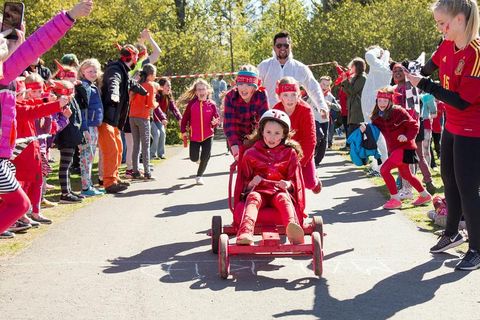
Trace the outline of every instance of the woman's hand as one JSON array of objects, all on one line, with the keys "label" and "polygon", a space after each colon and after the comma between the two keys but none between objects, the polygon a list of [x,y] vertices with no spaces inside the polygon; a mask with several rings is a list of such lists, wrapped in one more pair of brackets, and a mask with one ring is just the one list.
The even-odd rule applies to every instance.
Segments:
[{"label": "woman's hand", "polygon": [[399,142],[405,142],[407,141],[407,137],[404,135],[399,135],[397,139]]},{"label": "woman's hand", "polygon": [[85,17],[89,15],[93,9],[93,0],[80,0],[68,13],[71,18],[75,20],[81,17]]},{"label": "woman's hand", "polygon": [[211,122],[211,126],[215,126],[218,125],[219,121],[219,118],[213,118]]},{"label": "woman's hand", "polygon": [[404,68],[404,73],[407,80],[410,81],[413,86],[417,87],[418,84],[423,77],[422,76],[418,76],[413,74],[409,72],[408,71],[408,70]]},{"label": "woman's hand", "polygon": [[16,32],[17,35],[17,39],[15,40],[11,40],[13,39],[7,40],[8,47],[9,53],[10,56],[25,40],[25,23],[22,23],[21,30],[14,29],[10,32]]},{"label": "woman's hand", "polygon": [[366,125],[365,123],[361,123],[359,127],[360,130],[363,134],[366,130]]}]

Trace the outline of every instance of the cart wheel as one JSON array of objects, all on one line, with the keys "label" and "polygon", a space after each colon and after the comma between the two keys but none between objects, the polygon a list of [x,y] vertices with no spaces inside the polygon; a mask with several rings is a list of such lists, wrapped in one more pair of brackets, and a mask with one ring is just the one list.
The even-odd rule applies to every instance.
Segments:
[{"label": "cart wheel", "polygon": [[312,262],[314,274],[320,277],[321,277],[323,270],[323,254],[322,247],[321,238],[319,233],[315,231],[311,234],[312,240],[313,262]]},{"label": "cart wheel", "polygon": [[314,231],[318,232],[320,235],[321,243],[323,248],[323,234],[324,236],[323,229],[323,218],[320,216],[314,216],[313,219],[313,227]]},{"label": "cart wheel", "polygon": [[228,243],[229,239],[227,234],[221,234],[220,237],[219,242],[218,263],[219,271],[221,278],[226,279],[228,278],[230,267],[228,252]]},{"label": "cart wheel", "polygon": [[219,253],[218,252],[218,248],[220,235],[222,234],[222,220],[221,216],[213,216],[212,218],[211,233],[211,242],[212,252],[215,254]]}]

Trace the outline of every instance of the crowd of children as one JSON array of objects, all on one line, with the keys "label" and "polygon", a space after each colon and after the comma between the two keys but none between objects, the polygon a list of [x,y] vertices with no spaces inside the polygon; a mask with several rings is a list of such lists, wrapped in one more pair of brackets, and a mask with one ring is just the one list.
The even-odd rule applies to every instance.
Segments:
[{"label": "crowd of children", "polygon": [[[412,186],[419,194],[413,206],[429,204],[437,189],[432,180],[431,169],[436,163],[432,147],[432,139],[439,157],[439,138],[442,133],[442,109],[449,114],[446,139],[449,155],[442,154],[442,167],[453,170],[455,182],[443,172],[448,210],[456,213],[447,222],[447,232],[430,252],[439,253],[459,243],[457,228],[463,207],[468,233],[473,235],[469,253],[457,268],[469,270],[480,266],[480,237],[472,226],[477,224],[478,215],[472,212],[478,202],[478,170],[455,155],[468,152],[456,148],[457,143],[474,148],[466,155],[478,159],[478,126],[457,111],[466,109],[474,120],[478,120],[478,112],[467,109],[478,101],[478,92],[474,93],[479,76],[478,68],[469,69],[464,81],[469,87],[452,90],[463,75],[463,65],[450,74],[442,59],[452,54],[453,42],[463,43],[464,37],[447,29],[441,31],[452,39],[446,39],[422,71],[427,74],[436,67],[447,77],[456,77],[457,82],[442,83],[443,87],[409,73],[407,64],[390,62],[392,87],[378,86],[388,78],[385,69],[390,54],[377,46],[367,49],[366,58],[370,66],[370,74],[366,74],[366,62],[361,58],[353,58],[347,70],[337,66],[340,104],[331,92],[332,79],[325,75],[318,84],[305,66],[291,58],[289,33],[279,33],[274,40],[275,57],[260,63],[260,70],[271,96],[262,88],[258,70],[250,65],[241,66],[232,89],[212,96],[213,90],[207,81],[199,78],[182,94],[177,102],[184,114],[176,107],[169,80],[165,78],[156,81],[157,71],[154,65],[161,51],[147,29],[141,33],[141,44],[118,46],[120,59],[107,63],[103,74],[100,62],[93,58],[86,59],[77,67],[56,62],[57,69],[53,76],[39,61],[39,57],[59,40],[73,25],[75,19],[88,15],[92,9],[93,1],[82,1],[69,11],[61,13],[25,40],[23,31],[16,31],[19,39],[9,46],[6,39],[0,34],[0,60],[3,64],[0,97],[2,108],[0,147],[0,238],[9,238],[16,232],[53,222],[41,212],[42,198],[48,186],[47,178],[51,173],[51,148],[54,144],[60,152],[58,177],[61,191],[60,203],[79,203],[86,197],[126,191],[130,184],[119,175],[123,151],[127,148],[127,178],[152,180],[150,159],[165,158],[167,112],[171,111],[179,122],[184,141],[189,141],[190,160],[199,164],[194,183],[205,184],[203,177],[210,159],[214,130],[220,123],[219,110],[224,110],[223,127],[230,152],[238,164],[237,188],[245,203],[236,242],[241,245],[252,244],[255,223],[260,207],[271,206],[278,210],[291,244],[303,243],[303,232],[297,215],[303,215],[305,187],[316,194],[322,190],[322,184],[316,173],[327,148],[331,147],[337,117],[342,117],[347,137],[357,130],[366,135],[374,125],[382,138],[374,148],[386,149],[374,171],[378,170],[385,182],[391,197],[382,207],[387,210],[401,208],[403,199],[413,198]],[[279,74],[286,70],[304,70],[314,103],[310,104],[307,96],[301,93],[300,80],[288,75],[274,80],[268,69],[273,67]],[[453,15],[463,17],[458,23],[465,23],[466,11],[451,12],[450,8],[440,1],[434,9],[438,23]],[[73,190],[70,177],[74,155],[78,148],[81,176],[81,190]],[[97,147],[99,151],[99,186],[94,185],[92,173]],[[478,32],[469,38],[475,51],[479,49]],[[400,189],[390,171],[397,168],[402,181]],[[145,39],[154,47],[153,55],[148,56]],[[425,186],[415,175],[416,165],[420,168]],[[473,174],[467,175],[458,164],[463,163]],[[437,99],[448,102],[443,108]],[[471,18],[478,22],[478,11]],[[76,58],[71,53],[66,60]],[[474,192],[469,198],[463,194]],[[143,170],[139,169],[141,156]]]}]

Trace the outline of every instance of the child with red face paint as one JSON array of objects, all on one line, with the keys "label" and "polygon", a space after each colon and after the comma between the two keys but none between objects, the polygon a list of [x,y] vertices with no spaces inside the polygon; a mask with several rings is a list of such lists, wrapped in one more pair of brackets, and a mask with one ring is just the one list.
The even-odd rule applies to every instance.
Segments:
[{"label": "child with red face paint", "polygon": [[[17,103],[17,132],[18,138],[24,138],[36,136],[35,124],[35,120],[44,117],[60,112],[67,116],[69,115],[70,111],[67,105],[69,100],[64,96],[55,101],[51,102],[43,103],[42,99],[43,91],[43,80],[39,74],[34,73],[29,75],[25,78],[25,86],[27,90],[27,100]],[[32,206],[31,219],[40,223],[46,224],[50,224],[51,220],[40,214],[40,205],[43,181],[40,150],[40,146],[38,140],[32,142],[11,162],[15,164],[17,170],[16,175],[17,179],[29,198]]]},{"label": "child with red face paint", "polygon": [[[418,206],[423,205],[431,201],[432,197],[424,188],[421,183],[411,172],[408,165],[418,161],[415,154],[416,147],[415,138],[418,132],[419,125],[417,120],[413,119],[405,109],[392,103],[393,96],[393,92],[386,89],[382,89],[377,92],[377,101],[371,116],[372,123],[380,129],[386,140],[388,152],[389,156],[382,166],[380,172],[386,184],[392,198],[386,202],[383,207],[385,209],[396,209],[401,208],[402,204],[395,181],[391,173],[394,168],[398,168],[399,173],[401,177],[409,182],[421,195],[412,204]],[[366,129],[365,124],[361,124],[360,129],[363,133]]]},{"label": "child with red face paint", "polygon": [[260,118],[269,108],[267,95],[264,89],[260,85],[260,81],[257,69],[251,65],[245,65],[241,67],[236,79],[236,86],[229,90],[224,99],[224,123],[223,127],[231,153],[235,160],[238,160],[240,155],[244,148],[243,145],[245,139],[249,135],[256,129]]},{"label": "child with red face paint", "polygon": [[72,165],[75,148],[83,142],[83,134],[82,129],[86,131],[86,127],[82,128],[82,118],[80,108],[78,103],[74,96],[75,92],[74,87],[77,83],[77,72],[75,68],[67,66],[58,65],[59,69],[54,77],[61,80],[61,84],[66,88],[65,96],[67,96],[69,100],[69,107],[71,111],[68,125],[56,135],[55,140],[57,146],[60,151],[59,181],[61,189],[60,203],[76,203],[81,202],[84,196],[78,193],[74,193],[71,188],[70,175],[70,169]]},{"label": "child with red face paint", "polygon": [[282,224],[286,226],[286,233],[290,243],[295,244],[303,243],[304,232],[300,224],[299,214],[302,221],[305,204],[304,199],[304,187],[299,160],[303,156],[299,143],[290,140],[291,134],[290,119],[285,112],[278,110],[269,110],[262,115],[258,130],[252,134],[246,144],[251,147],[246,150],[243,156],[239,167],[235,189],[235,195],[245,195],[245,205],[237,236],[236,243],[240,245],[252,245],[254,228],[260,208],[265,207],[274,207],[278,212]]},{"label": "child with red face paint", "polygon": [[311,190],[316,194],[320,193],[322,186],[321,181],[316,177],[315,172],[314,154],[316,143],[316,130],[313,112],[311,106],[301,99],[300,94],[299,86],[296,80],[291,77],[284,77],[278,81],[276,92],[281,101],[272,108],[286,112],[291,121],[291,130],[294,131],[293,139],[299,143],[303,151],[303,157],[300,162],[304,181],[306,188]]}]

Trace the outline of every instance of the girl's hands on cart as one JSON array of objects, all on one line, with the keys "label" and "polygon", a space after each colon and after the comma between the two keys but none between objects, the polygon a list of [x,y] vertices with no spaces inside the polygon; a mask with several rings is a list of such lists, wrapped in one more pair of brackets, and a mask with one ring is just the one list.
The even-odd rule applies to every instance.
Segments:
[{"label": "girl's hands on cart", "polygon": [[257,186],[259,184],[263,181],[263,178],[261,176],[257,175],[249,182],[249,183],[247,187],[248,190],[250,190]]},{"label": "girl's hands on cart", "polygon": [[289,181],[284,180],[280,180],[277,184],[277,185],[281,190],[285,191],[289,189],[292,185],[293,184]]}]

